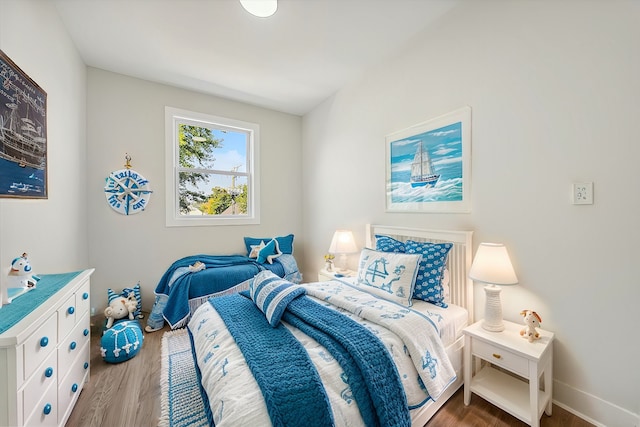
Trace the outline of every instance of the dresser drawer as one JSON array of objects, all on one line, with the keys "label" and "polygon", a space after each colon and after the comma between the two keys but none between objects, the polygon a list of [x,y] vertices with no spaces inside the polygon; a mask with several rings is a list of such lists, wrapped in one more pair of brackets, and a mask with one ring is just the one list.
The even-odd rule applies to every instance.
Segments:
[{"label": "dresser drawer", "polygon": [[528,360],[525,358],[515,353],[511,352],[474,338],[471,341],[471,353],[491,363],[509,370],[522,376],[528,377]]},{"label": "dresser drawer", "polygon": [[62,341],[66,336],[72,329],[76,322],[76,310],[77,312],[76,295],[72,294],[58,309],[58,336]]},{"label": "dresser drawer", "polygon": [[56,386],[58,382],[57,355],[57,352],[52,352],[50,356],[46,359],[44,363],[37,368],[35,373],[29,380],[23,389],[23,410],[25,418],[32,413],[36,405],[47,389],[52,385]]},{"label": "dresser drawer", "polygon": [[77,305],[76,315],[81,317],[86,313],[90,313],[90,282],[87,280],[80,288],[76,295],[76,307]]},{"label": "dresser drawer", "polygon": [[90,341],[90,332],[89,315],[87,312],[73,329],[61,343],[58,348],[58,360],[59,376],[61,379],[65,377],[84,345]]},{"label": "dresser drawer", "polygon": [[59,408],[58,421],[60,423],[69,415],[72,408],[71,404],[79,395],[85,383],[88,379],[90,355],[90,343],[86,342],[80,351],[78,358],[74,361],[70,370],[66,378],[62,379],[58,387],[58,404]]},{"label": "dresser drawer", "polygon": [[25,416],[25,420],[24,425],[29,427],[36,426],[57,426],[58,413],[57,392],[58,388],[54,383],[41,395],[37,397],[42,397],[35,406],[29,417]]},{"label": "dresser drawer", "polygon": [[57,315],[54,311],[47,319],[23,344],[24,364],[24,379],[29,378],[34,371],[56,348],[58,338],[57,333]]}]

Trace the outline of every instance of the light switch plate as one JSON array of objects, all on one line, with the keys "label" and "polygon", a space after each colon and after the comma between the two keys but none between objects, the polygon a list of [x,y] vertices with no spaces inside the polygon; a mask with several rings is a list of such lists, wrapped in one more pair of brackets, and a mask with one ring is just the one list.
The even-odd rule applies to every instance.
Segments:
[{"label": "light switch plate", "polygon": [[574,205],[587,204],[593,204],[593,182],[585,182],[581,183],[572,183],[572,202]]}]

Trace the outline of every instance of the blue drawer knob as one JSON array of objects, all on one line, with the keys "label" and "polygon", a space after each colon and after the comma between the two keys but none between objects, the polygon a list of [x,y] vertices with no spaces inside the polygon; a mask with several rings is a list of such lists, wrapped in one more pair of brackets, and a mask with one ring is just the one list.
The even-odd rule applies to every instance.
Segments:
[{"label": "blue drawer knob", "polygon": [[84,336],[88,336],[89,335],[89,331],[88,329],[84,329],[83,334]]},{"label": "blue drawer knob", "polygon": [[87,300],[89,297],[89,295],[86,291],[84,294],[83,292],[82,298],[83,300]]},{"label": "blue drawer knob", "polygon": [[46,336],[41,338],[40,343],[41,347],[45,347],[47,346],[49,342],[48,337],[47,338]]},{"label": "blue drawer knob", "polygon": [[74,383],[71,388],[72,392],[75,392],[73,393],[77,392],[78,389],[78,385]]},{"label": "blue drawer knob", "polygon": [[89,363],[87,362],[85,362],[84,365],[83,364],[85,370],[88,369],[89,365]]},{"label": "blue drawer knob", "polygon": [[45,371],[45,376],[48,378],[52,376],[53,374],[53,369],[52,367],[48,367]]},{"label": "blue drawer knob", "polygon": [[77,346],[77,343],[74,341],[70,343],[70,348],[71,350],[75,350]]},{"label": "blue drawer knob", "polygon": [[75,308],[73,307],[69,307],[67,311],[69,315],[70,314],[73,314],[75,312]]},{"label": "blue drawer knob", "polygon": [[51,412],[52,408],[51,404],[47,403],[44,407],[43,411],[45,415],[49,415]]}]

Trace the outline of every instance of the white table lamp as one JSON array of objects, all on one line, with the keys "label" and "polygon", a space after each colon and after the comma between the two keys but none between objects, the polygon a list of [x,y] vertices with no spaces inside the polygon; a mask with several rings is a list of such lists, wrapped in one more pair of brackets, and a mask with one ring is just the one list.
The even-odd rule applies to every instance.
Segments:
[{"label": "white table lamp", "polygon": [[339,272],[343,272],[347,271],[347,254],[359,252],[352,232],[348,230],[337,230],[334,234],[328,252],[336,255],[340,255],[340,263]]},{"label": "white table lamp", "polygon": [[502,307],[500,297],[501,288],[495,285],[510,285],[517,284],[518,280],[512,265],[506,248],[503,244],[493,243],[481,243],[478,248],[469,273],[469,277],[473,280],[488,284],[484,287],[486,296],[485,317],[482,325],[484,329],[495,332],[504,331],[504,326],[502,312]]}]

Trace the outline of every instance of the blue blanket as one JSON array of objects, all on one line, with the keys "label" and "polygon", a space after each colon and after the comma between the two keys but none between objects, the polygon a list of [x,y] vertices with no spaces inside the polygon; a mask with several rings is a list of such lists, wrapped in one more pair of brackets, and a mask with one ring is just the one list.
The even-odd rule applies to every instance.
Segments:
[{"label": "blue blanket", "polygon": [[[151,312],[147,320],[147,333],[164,327],[165,321],[169,323],[172,329],[184,326],[188,320],[191,312],[215,293],[222,293],[249,279],[253,278],[257,273],[266,269],[292,282],[299,283],[302,278],[293,255],[284,254],[274,260],[273,264],[260,264],[256,260],[240,255],[200,255],[187,256],[174,262],[164,273],[155,290],[156,299]],[[197,262],[204,263],[205,270],[193,271],[189,268]]]},{"label": "blue blanket", "polygon": [[[326,414],[331,414],[326,405],[326,397],[310,397],[321,393],[305,389],[305,393],[298,393],[298,387],[318,388],[318,375],[303,348],[282,323],[273,329],[258,308],[248,299],[239,294],[209,300],[212,305],[222,317],[244,356],[262,390],[273,425],[331,425],[332,420],[326,418]],[[397,370],[386,348],[370,331],[352,320],[303,296],[299,296],[291,301],[283,315],[283,320],[300,329],[324,346],[342,366],[366,426],[407,426],[411,424],[406,398]],[[302,362],[290,365],[291,360]],[[309,400],[303,400],[303,396],[309,396]]]},{"label": "blue blanket", "polygon": [[[188,256],[174,262],[164,273],[157,286],[155,292],[157,296],[164,297],[164,305],[156,304],[152,311],[160,310],[162,315],[173,329],[185,322],[190,313],[189,304],[190,291],[192,279],[195,275],[204,273],[209,269],[225,267],[242,266],[241,270],[246,277],[242,280],[252,277],[265,268],[249,257],[238,255],[200,255]],[[202,271],[192,271],[188,268],[197,262],[203,263],[206,269]],[[240,281],[233,281],[234,286]],[[211,293],[216,292],[212,289]]]},{"label": "blue blanket", "polygon": [[251,300],[237,294],[216,298],[212,298],[210,302],[225,322],[247,362],[262,391],[273,426],[332,426],[333,421],[328,398],[324,392],[320,378],[304,348],[283,325],[273,329]]}]

